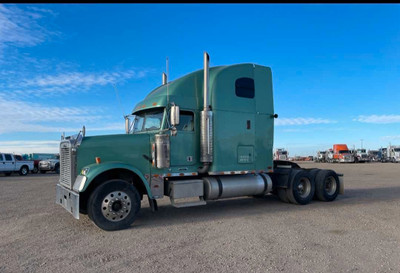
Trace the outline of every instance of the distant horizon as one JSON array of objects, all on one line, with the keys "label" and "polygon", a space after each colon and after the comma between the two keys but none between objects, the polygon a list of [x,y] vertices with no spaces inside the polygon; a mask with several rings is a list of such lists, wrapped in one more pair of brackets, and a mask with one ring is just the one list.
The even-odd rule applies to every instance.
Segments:
[{"label": "distant horizon", "polygon": [[85,124],[88,136],[124,133],[123,115],[131,112],[134,106],[161,83],[161,74],[166,71],[166,57],[169,61],[169,77],[171,81],[202,68],[202,55],[205,50],[210,54],[210,67],[242,63],[254,63],[271,67],[272,71],[275,111],[279,116],[275,121],[274,148],[286,148],[291,156],[314,156],[318,150],[326,150],[338,143],[345,143],[350,148],[363,148],[374,150],[391,145],[400,146],[400,23],[400,6],[395,4],[196,4],[189,5],[171,4],[0,4],[0,108],[3,117],[0,121],[0,152],[30,153],[34,152],[57,153],[61,134],[75,135]]}]

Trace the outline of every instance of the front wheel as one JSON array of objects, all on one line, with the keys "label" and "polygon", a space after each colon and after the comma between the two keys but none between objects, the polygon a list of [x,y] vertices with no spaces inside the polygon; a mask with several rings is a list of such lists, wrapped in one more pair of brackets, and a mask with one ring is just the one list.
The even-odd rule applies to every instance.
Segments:
[{"label": "front wheel", "polygon": [[29,170],[27,166],[22,166],[19,172],[20,175],[22,176],[26,176],[28,174]]},{"label": "front wheel", "polygon": [[89,198],[88,207],[88,216],[97,226],[104,230],[110,231],[123,229],[129,227],[134,221],[140,209],[141,203],[140,195],[137,189],[131,184],[123,180],[117,179],[113,179],[102,184],[95,189]]},{"label": "front wheel", "polygon": [[34,167],[32,171],[33,174],[37,174],[39,170],[38,171],[38,167]]},{"label": "front wheel", "polygon": [[55,169],[55,173],[58,174],[60,174],[60,166],[58,165],[56,165]]}]

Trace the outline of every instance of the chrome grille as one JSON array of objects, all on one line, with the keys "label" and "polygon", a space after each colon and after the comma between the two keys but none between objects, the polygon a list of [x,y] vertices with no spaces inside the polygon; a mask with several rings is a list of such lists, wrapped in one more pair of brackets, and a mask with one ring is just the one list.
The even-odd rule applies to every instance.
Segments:
[{"label": "chrome grille", "polygon": [[64,141],[60,143],[60,184],[70,189],[72,188],[72,182],[75,177],[74,155],[73,154],[71,145],[69,141]]}]

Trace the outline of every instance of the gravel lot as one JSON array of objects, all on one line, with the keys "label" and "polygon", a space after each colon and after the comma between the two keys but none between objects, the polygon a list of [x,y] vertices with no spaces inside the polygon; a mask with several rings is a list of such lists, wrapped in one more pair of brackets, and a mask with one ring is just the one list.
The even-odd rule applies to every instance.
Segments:
[{"label": "gravel lot", "polygon": [[345,194],[339,196],[336,201],[328,203],[315,201],[305,206],[282,203],[273,195],[263,199],[249,198],[238,198],[211,202],[206,206],[177,209],[169,205],[169,199],[165,198],[159,202],[159,211],[155,213],[150,212],[147,200],[143,201],[139,217],[129,230],[106,232],[96,227],[86,216],[82,215],[80,220],[75,220],[66,210],[55,204],[55,186],[59,177],[54,174],[20,176],[15,174],[10,177],[0,176],[0,272],[276,272],[280,271],[295,272],[400,272],[400,164],[384,163],[348,164],[304,163],[300,166],[332,169],[344,174]]}]

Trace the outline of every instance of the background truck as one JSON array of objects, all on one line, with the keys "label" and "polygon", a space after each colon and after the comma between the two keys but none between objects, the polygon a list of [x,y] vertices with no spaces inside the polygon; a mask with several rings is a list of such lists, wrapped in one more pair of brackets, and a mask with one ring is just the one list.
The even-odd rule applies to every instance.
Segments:
[{"label": "background truck", "polygon": [[276,150],[274,154],[274,160],[288,160],[288,152],[283,148],[280,148],[276,149]]},{"label": "background truck", "polygon": [[33,165],[34,165],[33,161],[27,161],[22,159],[24,158],[20,155],[15,155],[8,153],[0,153],[0,173],[4,173],[7,176],[11,175],[13,172],[17,172],[21,175],[25,176],[26,175],[33,169]]},{"label": "background truck", "polygon": [[28,154],[24,154],[23,157],[26,160],[33,160],[34,162],[34,167],[32,171],[32,173],[36,174],[37,173],[39,172],[39,162],[42,160],[51,159],[55,159],[59,158],[59,156],[58,154],[48,153],[32,153]]},{"label": "background truck", "polygon": [[378,160],[384,163],[384,162],[388,162],[389,161],[387,156],[388,154],[387,148],[380,148],[378,154]]},{"label": "background truck", "polygon": [[393,146],[389,145],[387,149],[387,161],[394,162],[392,163],[396,163],[400,162],[400,146]]},{"label": "background truck", "polygon": [[169,83],[163,73],[163,84],[148,94],[145,99],[137,104],[125,121],[126,134],[95,136],[85,136],[85,127],[76,135],[63,138],[60,143],[60,180],[56,187],[56,202],[78,219],[81,213],[86,213],[97,226],[105,230],[115,230],[129,227],[138,215],[143,198],[146,194],[152,211],[157,211],[157,200],[167,195],[174,207],[183,207],[205,205],[208,201],[226,198],[251,196],[262,197],[268,194],[275,194],[284,202],[305,205],[315,198],[322,201],[333,201],[344,190],[342,176],[331,170],[303,169],[293,162],[277,160],[273,161],[274,118],[278,118],[274,112],[271,68],[253,64],[242,64],[209,68],[209,56],[204,53],[204,69],[191,73]]},{"label": "background truck", "polygon": [[58,174],[60,173],[60,163],[59,159],[47,159],[46,160],[42,160],[38,163],[40,173],[43,174],[50,171],[53,171]]},{"label": "background truck", "polygon": [[369,150],[368,153],[369,160],[370,162],[374,162],[378,161],[378,159],[379,151],[377,150]]},{"label": "background truck", "polygon": [[326,155],[327,151],[318,151],[316,156],[315,158],[315,162],[326,162]]},{"label": "background truck", "polygon": [[333,162],[346,163],[350,163],[354,162],[354,156],[349,150],[346,144],[334,144],[333,147]]},{"label": "background truck", "polygon": [[356,163],[359,162],[369,162],[370,160],[368,155],[366,151],[366,149],[357,149],[355,152],[354,159]]}]

